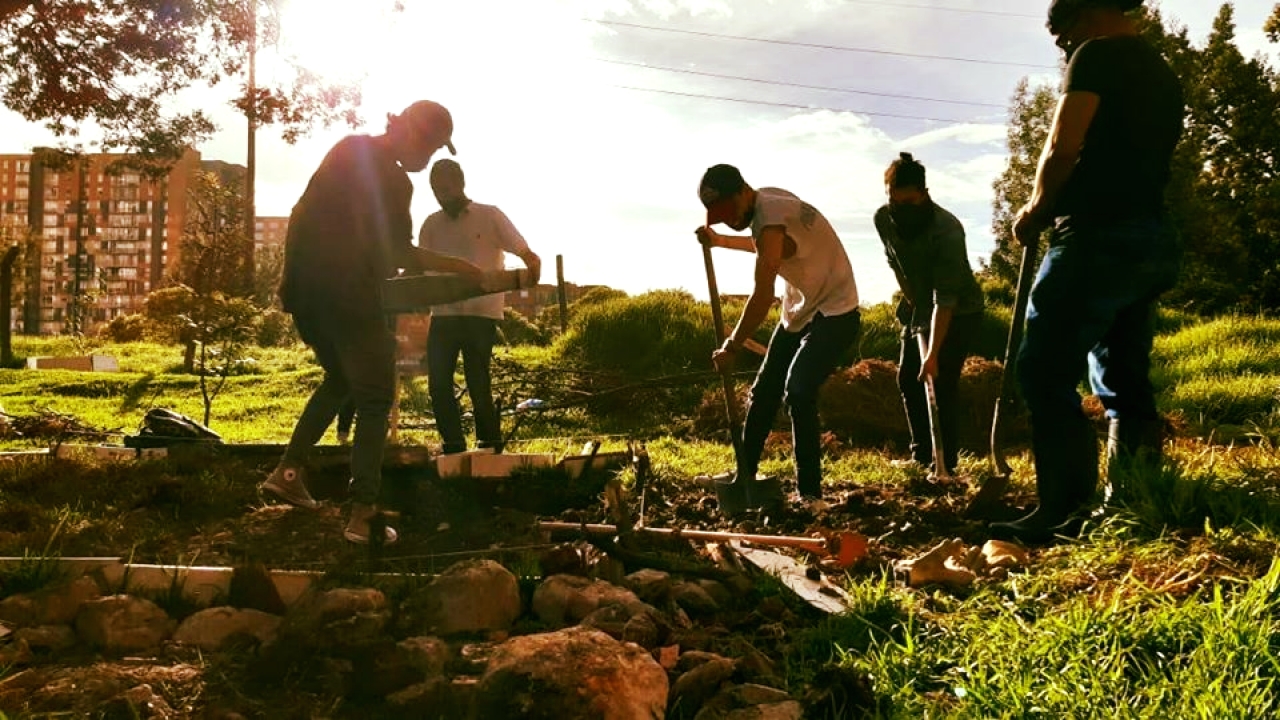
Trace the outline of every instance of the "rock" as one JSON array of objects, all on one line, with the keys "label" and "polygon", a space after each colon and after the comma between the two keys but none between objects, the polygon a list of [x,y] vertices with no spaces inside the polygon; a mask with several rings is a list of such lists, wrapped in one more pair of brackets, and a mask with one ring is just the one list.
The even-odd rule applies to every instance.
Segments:
[{"label": "rock", "polygon": [[101,596],[97,583],[87,576],[82,576],[71,582],[43,589],[35,593],[12,595],[0,601],[0,620],[15,627],[28,627],[52,625],[69,625],[74,622],[83,603]]},{"label": "rock", "polygon": [[125,595],[115,595],[94,599],[83,603],[75,620],[76,631],[81,640],[90,645],[109,653],[138,652],[156,647],[172,635],[176,624],[165,612],[154,603],[146,599]]},{"label": "rock", "polygon": [[721,685],[733,675],[736,669],[736,664],[727,658],[717,657],[700,664],[679,676],[671,690],[668,712],[673,717],[693,718],[699,712],[703,705],[720,692]]},{"label": "rock", "polygon": [[790,612],[785,603],[778,596],[772,596],[762,599],[756,607],[756,611],[763,617],[769,620],[783,620],[785,616]]},{"label": "rock", "polygon": [[4,667],[29,664],[34,659],[31,649],[25,640],[17,640],[0,647],[0,667]]},{"label": "rock", "polygon": [[522,603],[517,578],[503,566],[491,560],[480,560],[455,564],[438,576],[424,589],[406,600],[402,609],[409,632],[448,635],[508,630],[522,612]]},{"label": "rock", "polygon": [[46,625],[19,629],[14,634],[14,641],[25,641],[31,650],[43,652],[59,652],[75,646],[77,642],[77,637],[73,628],[69,625]]},{"label": "rock", "polygon": [[450,681],[443,677],[434,677],[424,682],[409,686],[385,697],[387,704],[406,717],[423,718],[427,719],[461,717],[465,714],[453,707]]},{"label": "rock", "polygon": [[673,586],[671,590],[671,596],[677,605],[688,613],[692,618],[703,618],[719,613],[720,606],[702,586],[689,582],[682,582]]},{"label": "rock", "polygon": [[[616,640],[622,640],[626,625],[632,618],[632,614],[627,608],[617,605],[608,605],[597,609],[582,620],[579,626],[597,629],[609,635]],[[639,617],[643,614],[635,616]]]},{"label": "rock", "polygon": [[443,675],[452,657],[452,651],[448,644],[439,638],[431,637],[415,637],[405,639],[397,644],[397,648],[406,655],[412,667],[422,673],[423,677],[428,678]]},{"label": "rock", "polygon": [[568,575],[556,575],[541,583],[534,593],[532,604],[533,611],[541,621],[554,627],[561,627],[567,624],[575,624],[602,606],[616,605],[628,608],[634,614],[641,611],[653,609],[647,606],[632,592],[603,581]]},{"label": "rock", "polygon": [[539,557],[539,562],[544,578],[560,574],[579,575],[586,575],[586,564],[582,553],[572,545],[560,545],[545,552]]},{"label": "rock", "polygon": [[102,717],[112,719],[117,718],[135,720],[165,720],[178,716],[164,698],[157,694],[149,684],[141,684],[123,692],[107,701],[100,709]]},{"label": "rock", "polygon": [[664,634],[651,615],[643,613],[635,615],[628,620],[622,629],[621,640],[634,643],[648,650],[652,650],[656,648],[662,643]]},{"label": "rock", "polygon": [[693,720],[803,720],[804,714],[803,706],[799,702],[792,699],[786,692],[772,688],[751,684],[726,686],[695,715]]},{"label": "rock", "polygon": [[218,650],[231,638],[237,636],[251,636],[263,645],[275,640],[283,618],[257,610],[232,608],[223,606],[199,611],[182,622],[174,633],[173,640],[208,651]]},{"label": "rock", "polygon": [[572,628],[560,631],[513,638],[498,648],[476,689],[473,709],[475,718],[573,718],[577,720],[649,720],[662,717],[667,704],[668,682],[665,672],[650,655],[637,646],[617,642],[602,632],[584,628]]},{"label": "rock", "polygon": [[467,674],[480,674],[485,671],[492,656],[497,648],[498,644],[487,642],[483,643],[473,643],[464,645],[460,648],[458,658],[457,671]]},{"label": "rock", "polygon": [[681,654],[676,666],[676,670],[682,673],[686,673],[706,663],[719,660],[729,661],[729,659],[714,653],[696,650],[690,650]]},{"label": "rock", "polygon": [[280,630],[281,638],[316,650],[346,652],[376,644],[383,640],[390,617],[385,597],[380,591],[373,589],[336,589],[304,595],[286,616]]},{"label": "rock", "polygon": [[631,590],[644,602],[655,605],[661,605],[668,597],[672,586],[672,582],[669,574],[662,571],[650,569],[642,569],[627,575],[624,579],[622,585]]},{"label": "rock", "polygon": [[283,616],[287,611],[287,607],[281,598],[268,569],[259,562],[235,567],[230,581],[227,604],[235,608],[256,610],[274,615]]},{"label": "rock", "polygon": [[721,607],[727,607],[732,605],[734,601],[734,593],[722,583],[715,580],[705,579],[696,580],[696,584],[701,588]]}]

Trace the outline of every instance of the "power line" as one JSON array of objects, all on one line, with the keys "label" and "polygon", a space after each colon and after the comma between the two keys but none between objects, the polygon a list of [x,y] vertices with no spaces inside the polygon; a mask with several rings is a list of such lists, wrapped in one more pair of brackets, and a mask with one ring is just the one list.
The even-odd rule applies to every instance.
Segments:
[{"label": "power line", "polygon": [[880,0],[843,0],[849,4],[854,4],[936,11],[970,14],[978,14],[1019,18],[1044,19],[1046,16],[1004,11],[949,7],[929,5],[921,5],[905,3],[887,2]]},{"label": "power line", "polygon": [[952,56],[932,55],[847,46],[831,45],[732,35],[701,31],[645,25],[620,21],[583,18],[588,22],[592,22],[604,25],[678,34],[779,45],[846,52],[960,62],[976,64],[1021,67],[1056,70],[1057,66],[1028,63],[990,60]]},{"label": "power line", "polygon": [[859,110],[813,105],[807,105],[757,100],[669,90],[622,85],[612,85],[611,87],[626,90],[663,94],[682,97],[795,109],[810,110],[825,110],[835,112],[845,112],[868,116],[949,123],[955,125],[971,124],[978,121],[953,118],[940,118],[924,116]]},{"label": "power line", "polygon": [[795,83],[685,69],[651,65],[643,63],[601,58],[594,58],[597,62],[699,76],[805,89],[865,95],[879,97],[943,103],[949,104],[1006,109],[1006,105],[993,103],[974,102],[851,89],[836,87]]}]

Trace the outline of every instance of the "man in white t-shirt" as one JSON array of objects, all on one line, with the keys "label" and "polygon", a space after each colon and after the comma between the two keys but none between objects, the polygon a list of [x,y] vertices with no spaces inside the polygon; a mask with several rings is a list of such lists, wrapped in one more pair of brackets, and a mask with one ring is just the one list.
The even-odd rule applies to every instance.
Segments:
[{"label": "man in white t-shirt", "polygon": [[[698,192],[707,213],[706,224],[695,232],[703,244],[755,253],[754,287],[736,327],[712,358],[717,370],[728,371],[744,343],[764,321],[774,300],[774,288],[779,275],[785,282],[780,323],[773,332],[766,356],[751,389],[738,460],[737,478],[755,479],[766,438],[784,398],[791,418],[798,489],[802,500],[821,507],[821,451],[818,418],[818,390],[859,336],[860,320],[858,296],[850,259],[834,230],[822,214],[790,192],[776,188],[752,189],[734,166],[719,164],[705,171]],[[720,236],[709,227],[721,222],[738,231],[750,229],[751,237]]]},{"label": "man in white t-shirt", "polygon": [[[478,447],[501,451],[502,443],[500,420],[492,398],[490,366],[499,321],[504,317],[504,293],[496,293],[433,308],[426,349],[429,390],[437,427],[443,442],[443,453],[453,453],[466,451],[466,440],[462,428],[461,413],[453,382],[458,356],[462,356],[465,381],[473,406]],[[466,259],[485,271],[504,270],[506,252],[519,256],[530,271],[536,284],[540,273],[541,261],[503,212],[494,206],[472,202],[465,194],[465,180],[461,167],[454,161],[447,159],[436,162],[430,173],[431,187],[442,209],[428,216],[420,231],[419,247]]]}]

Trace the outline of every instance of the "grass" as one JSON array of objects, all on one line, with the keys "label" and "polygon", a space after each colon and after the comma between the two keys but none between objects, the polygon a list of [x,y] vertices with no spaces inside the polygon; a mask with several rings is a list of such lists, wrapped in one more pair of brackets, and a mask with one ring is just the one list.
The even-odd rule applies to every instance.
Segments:
[{"label": "grass", "polygon": [[[1029,567],[965,593],[905,589],[884,569],[852,573],[846,583],[853,604],[845,615],[794,624],[776,660],[797,694],[833,663],[867,678],[867,702],[843,707],[831,717],[934,718],[1256,718],[1280,712],[1280,360],[1280,319],[1232,316],[1208,321],[1162,313],[1153,360],[1162,409],[1178,415],[1185,426],[1166,467],[1129,469],[1114,477],[1120,511],[1089,527],[1081,540],[1034,552]],[[35,589],[54,580],[44,559],[109,544],[147,557],[194,560],[176,536],[198,532],[214,520],[253,507],[252,484],[243,480],[258,469],[234,465],[181,468],[162,463],[125,464],[77,461],[27,461],[0,467],[0,553],[28,558],[0,576],[0,594]],[[194,378],[180,374],[177,348],[142,343],[98,348],[120,359],[120,374],[0,371],[0,403],[12,414],[51,408],[103,427],[135,428],[146,408],[162,405],[198,417],[201,403]],[[281,442],[319,376],[304,349],[257,352],[258,373],[235,377],[215,406],[213,427],[233,442]],[[666,428],[630,428],[620,419],[618,435],[580,414],[560,414],[524,426],[514,450],[576,454],[585,440],[604,436],[602,451],[622,449],[628,437],[645,438],[657,478],[671,482],[733,466],[732,450],[725,444],[672,436]],[[908,498],[919,479],[872,448],[832,452],[824,462],[827,477],[896,490]],[[67,354],[73,349],[66,341],[18,338],[18,354]],[[791,476],[790,446],[770,446],[760,471]],[[555,361],[555,348],[520,348],[502,352],[531,368]],[[882,541],[893,553],[911,554],[941,537],[905,539],[900,533]],[[417,382],[403,395],[402,407],[422,413],[429,403]],[[1030,492],[1030,457],[1013,458],[1019,491]],[[892,339],[879,332],[864,339],[863,353],[886,354]],[[984,459],[965,457],[961,471],[980,481],[988,471]],[[176,587],[158,599],[184,613]],[[428,431],[411,431],[409,442],[434,442]],[[333,574],[336,583],[359,571],[353,565]],[[761,596],[787,594],[765,584]]]}]

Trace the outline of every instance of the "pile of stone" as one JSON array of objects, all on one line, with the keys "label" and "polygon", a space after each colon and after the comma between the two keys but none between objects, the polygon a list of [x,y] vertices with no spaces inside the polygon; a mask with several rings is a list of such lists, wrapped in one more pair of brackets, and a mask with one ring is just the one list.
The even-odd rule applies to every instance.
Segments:
[{"label": "pile of stone", "polygon": [[[94,580],[84,577],[61,587],[0,599],[0,666],[46,662],[62,653],[92,651],[108,657],[153,653],[179,645],[207,652],[249,652],[266,666],[282,666],[301,656],[320,666],[345,695],[384,703],[407,717],[438,718],[549,717],[616,720],[662,718],[701,720],[801,719],[803,705],[783,690],[775,667],[762,653],[749,651],[732,658],[682,646],[680,640],[734,605],[744,590],[709,580],[682,580],[656,570],[641,570],[609,581],[581,575],[557,574],[543,578],[530,595],[507,568],[492,561],[469,561],[455,565],[422,586],[389,595],[372,587],[310,590],[279,615],[251,607],[212,606],[177,621],[151,600],[129,595],[104,595]],[[150,688],[132,687],[102,702],[126,703],[140,718],[178,717]],[[0,683],[0,707],[7,703]]]}]

